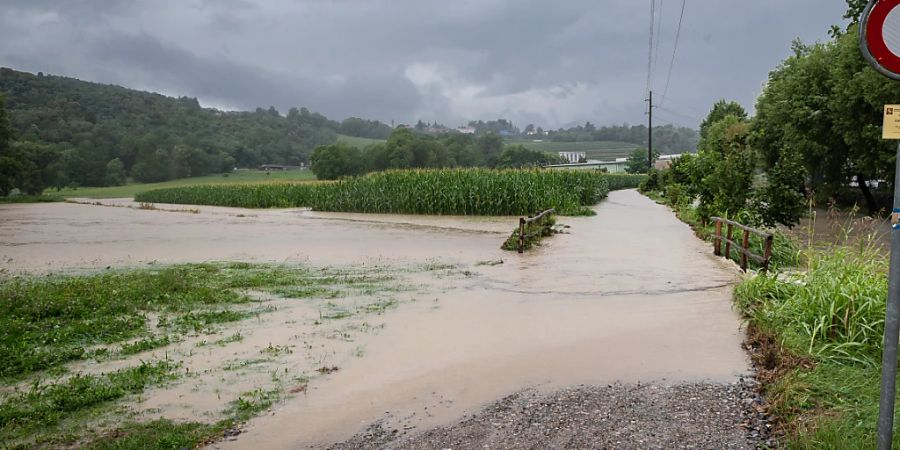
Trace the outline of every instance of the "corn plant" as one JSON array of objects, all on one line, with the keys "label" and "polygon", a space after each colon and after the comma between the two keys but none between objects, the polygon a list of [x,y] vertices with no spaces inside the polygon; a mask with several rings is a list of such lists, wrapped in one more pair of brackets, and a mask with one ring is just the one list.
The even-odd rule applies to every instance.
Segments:
[{"label": "corn plant", "polygon": [[257,208],[284,207],[308,207],[321,211],[445,215],[523,215],[554,207],[562,215],[584,214],[588,207],[605,198],[610,190],[636,187],[643,177],[633,175],[611,175],[589,171],[454,169],[419,169],[386,171],[325,183],[282,183],[190,186],[149,191],[136,196],[134,200],[142,202],[195,204]]}]

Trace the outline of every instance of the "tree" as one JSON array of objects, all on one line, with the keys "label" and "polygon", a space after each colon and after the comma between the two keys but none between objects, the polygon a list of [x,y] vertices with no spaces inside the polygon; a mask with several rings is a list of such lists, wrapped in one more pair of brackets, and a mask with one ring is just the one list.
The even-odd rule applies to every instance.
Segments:
[{"label": "tree", "polygon": [[844,16],[845,19],[850,19],[851,24],[857,24],[863,11],[868,3],[868,0],[847,0],[848,8]]},{"label": "tree", "polygon": [[14,142],[10,151],[13,159],[17,160],[18,173],[14,179],[15,186],[24,193],[30,195],[41,195],[46,187],[53,184],[53,172],[47,169],[59,158],[59,152],[50,146],[25,141],[27,142]]},{"label": "tree", "polygon": [[503,139],[498,135],[493,133],[489,133],[479,136],[476,140],[475,145],[480,152],[486,165],[490,167],[496,167],[503,149]]},{"label": "tree", "polygon": [[[648,153],[647,149],[636,148],[638,149],[633,150],[626,163],[626,172],[634,174],[637,173],[648,173],[650,166],[648,159]],[[653,157],[654,163],[659,157],[659,153],[654,150]]]},{"label": "tree", "polygon": [[311,170],[315,173],[318,178],[326,180],[333,180],[341,177],[357,175],[363,173],[363,161],[361,151],[357,148],[348,144],[339,142],[335,144],[317,147],[311,157]]},{"label": "tree", "polygon": [[784,224],[790,227],[798,223],[805,211],[805,202],[804,185],[806,174],[801,157],[798,152],[787,152],[782,154],[778,162],[767,172],[767,184],[757,192],[755,200],[756,204],[755,208],[766,226],[774,226],[778,223]]},{"label": "tree", "polygon": [[742,120],[747,118],[747,114],[743,107],[739,103],[732,101],[728,101],[721,99],[713,105],[713,107],[707,117],[700,125],[700,137],[701,141],[705,137],[710,126],[730,115]]},{"label": "tree", "polygon": [[556,154],[529,149],[522,145],[513,145],[505,147],[498,160],[497,168],[516,168],[539,167],[552,164],[558,164],[566,161]]},{"label": "tree", "polygon": [[[750,127],[745,119],[732,115],[727,115],[718,121],[710,122],[705,137],[701,138],[698,155],[693,167],[692,180],[693,189],[698,195],[700,203],[698,209],[699,216],[705,220],[714,215],[734,216],[747,208],[748,199],[751,198],[756,161],[756,154],[749,145]],[[709,117],[713,117],[714,110]]]},{"label": "tree", "polygon": [[770,74],[769,81],[757,102],[757,116],[754,121],[754,146],[760,149],[768,169],[773,168],[783,152],[798,152],[809,175],[808,180],[811,190],[820,198],[829,200],[846,196],[851,179],[855,178],[862,198],[872,213],[881,209],[877,196],[869,189],[867,180],[894,180],[895,145],[881,139],[882,106],[900,98],[900,84],[886,79],[866,64],[859,52],[856,25],[851,24],[847,32],[834,32],[832,41],[808,46],[797,41],[793,43],[794,53]]},{"label": "tree", "polygon": [[107,163],[105,180],[107,186],[118,186],[126,184],[126,174],[124,169],[124,165],[120,159],[114,158]]},{"label": "tree", "polygon": [[[284,118],[273,107],[252,112],[222,111],[202,108],[195,98],[174,98],[107,85],[91,83],[55,76],[41,76],[0,68],[0,92],[6,92],[9,127],[0,132],[14,131],[18,140],[50,146],[64,154],[52,165],[56,180],[84,186],[107,184],[107,164],[115,158],[121,161],[126,172],[139,181],[162,181],[173,177],[202,175],[232,169],[236,166],[255,167],[267,163],[298,165],[307,162],[314,148],[335,142],[341,124],[306,109],[291,108]],[[382,123],[361,121],[360,126],[374,134],[388,132],[377,137],[386,137],[391,130]],[[11,163],[3,159],[2,172],[10,171]],[[0,141],[10,143],[8,136],[0,136]],[[8,155],[6,149],[0,148],[0,155]],[[10,180],[11,176],[3,176],[3,182]],[[0,187],[0,192],[12,189]]]},{"label": "tree", "polygon": [[5,97],[0,93],[0,196],[7,196],[11,190],[15,187],[15,179],[20,171],[19,163],[12,155],[10,150],[11,136],[12,133],[9,124],[8,115],[5,108]]}]

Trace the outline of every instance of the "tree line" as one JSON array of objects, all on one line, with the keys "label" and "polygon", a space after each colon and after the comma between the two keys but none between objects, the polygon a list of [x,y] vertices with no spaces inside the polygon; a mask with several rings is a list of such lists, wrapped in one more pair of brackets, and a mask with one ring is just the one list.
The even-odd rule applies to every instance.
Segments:
[{"label": "tree line", "polygon": [[262,164],[300,165],[307,163],[315,147],[336,142],[338,133],[361,137],[386,138],[393,128],[378,121],[353,118],[338,122],[304,108],[291,108],[285,116],[272,107],[248,112],[231,112],[201,107],[195,98],[177,98],[63,77],[28,73],[2,68],[0,72],[0,93],[5,94],[12,146],[23,150],[16,155],[39,153],[43,171],[42,184],[49,186],[104,186],[124,183],[127,176],[143,183],[227,171],[237,167],[256,167]]},{"label": "tree line", "polygon": [[869,66],[861,55],[858,42],[858,18],[866,2],[850,0],[846,17],[851,23],[845,28],[832,27],[829,41],[809,45],[796,40],[792,44],[793,54],[770,72],[768,81],[756,103],[756,115],[750,118],[739,104],[723,100],[716,103],[701,125],[698,155],[679,158],[665,173],[652,172],[646,188],[663,190],[672,204],[698,204],[697,212],[702,220],[716,214],[737,217],[749,223],[792,226],[799,222],[810,201],[820,205],[850,205],[862,201],[872,213],[877,213],[889,205],[895,172],[896,142],[881,139],[883,107],[900,99],[900,83],[885,78]]},{"label": "tree line", "polygon": [[398,128],[390,135],[385,143],[373,144],[362,150],[342,142],[317,148],[311,158],[311,169],[319,179],[332,179],[391,169],[468,167],[513,168],[536,167],[564,162],[563,158],[556,154],[529,149],[521,145],[505,145],[501,137],[494,133],[477,135],[454,133],[433,136],[417,133],[408,128]]},{"label": "tree line", "polygon": [[[648,144],[648,128],[644,125],[627,125],[629,124],[597,127],[589,121],[584,124],[564,129],[546,131],[545,138],[553,141],[566,142],[614,141],[636,144],[646,148]],[[683,127],[676,127],[668,123],[667,125],[653,127],[653,148],[664,154],[681,153],[688,153],[696,150],[699,138],[697,131],[691,128]],[[533,130],[539,135],[543,133],[542,129],[530,125],[526,128],[526,132]]]}]

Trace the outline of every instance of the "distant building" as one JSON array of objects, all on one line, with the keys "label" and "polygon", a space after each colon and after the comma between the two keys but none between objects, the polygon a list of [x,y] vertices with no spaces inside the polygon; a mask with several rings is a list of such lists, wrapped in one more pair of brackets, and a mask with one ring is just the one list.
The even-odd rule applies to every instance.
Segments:
[{"label": "distant building", "polygon": [[586,152],[558,152],[559,156],[565,159],[570,163],[578,163],[586,160]]},{"label": "distant building", "polygon": [[582,163],[562,164],[545,166],[546,169],[557,170],[595,170],[610,173],[624,173],[627,163],[623,162],[607,161],[608,162],[598,161],[590,161],[592,162]]},{"label": "distant building", "polygon": [[279,171],[296,170],[304,168],[302,165],[300,166],[281,165],[277,164],[265,164],[260,166],[259,165],[259,170],[272,171]]},{"label": "distant building", "polygon": [[476,130],[474,127],[466,127],[460,126],[462,127],[457,128],[457,131],[463,134],[475,134]]}]

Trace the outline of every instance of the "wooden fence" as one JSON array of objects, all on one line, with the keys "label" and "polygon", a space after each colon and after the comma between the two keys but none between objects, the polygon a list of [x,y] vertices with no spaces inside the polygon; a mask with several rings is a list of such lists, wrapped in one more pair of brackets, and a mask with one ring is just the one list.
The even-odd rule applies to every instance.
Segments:
[{"label": "wooden fence", "polygon": [[[772,255],[773,235],[769,233],[750,227],[741,224],[730,220],[717,217],[710,218],[715,224],[714,255],[730,258],[732,247],[741,254],[740,266],[742,270],[746,272],[748,265],[748,259],[752,259],[756,262],[761,265],[763,271],[768,271],[770,260]],[[765,243],[763,255],[758,255],[751,252],[749,240],[752,233],[763,238]],[[735,242],[733,233],[735,227],[743,231],[741,242]],[[727,229],[725,237],[722,234],[722,227],[724,223]],[[722,241],[726,242],[724,256],[721,248]]]},{"label": "wooden fence", "polygon": [[529,216],[528,218],[519,218],[519,233],[517,247],[518,253],[523,253],[525,248],[525,242],[527,238],[532,237],[533,234],[543,232],[540,230],[527,235],[526,231],[527,225],[533,223],[541,224],[545,218],[555,213],[554,207],[547,210],[539,212],[533,216]]}]

